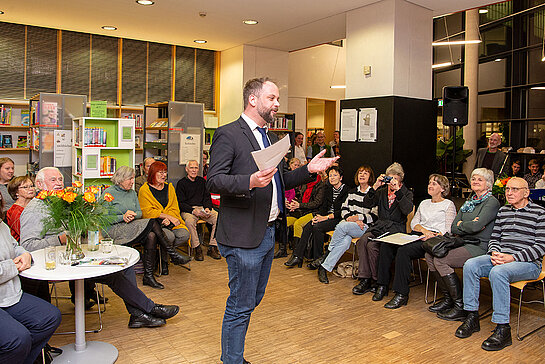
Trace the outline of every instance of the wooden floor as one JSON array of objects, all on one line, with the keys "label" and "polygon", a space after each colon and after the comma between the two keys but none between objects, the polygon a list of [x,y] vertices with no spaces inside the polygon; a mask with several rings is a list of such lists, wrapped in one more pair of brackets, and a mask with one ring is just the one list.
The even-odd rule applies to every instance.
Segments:
[{"label": "wooden floor", "polygon": [[[487,338],[494,327],[489,318],[481,321],[481,331],[464,340],[455,337],[454,332],[460,323],[440,320],[428,311],[424,300],[424,285],[412,287],[408,306],[395,310],[387,310],[382,307],[385,302],[373,302],[370,294],[356,296],[351,293],[355,280],[331,277],[329,286],[319,283],[315,272],[304,268],[288,269],[281,264],[287,259],[274,260],[267,292],[263,301],[253,314],[246,342],[245,358],[254,364],[275,363],[518,363],[539,363],[545,359],[545,329],[520,342],[513,337],[513,345],[499,352],[485,352],[480,347],[482,341]],[[171,274],[158,279],[167,287],[163,290],[156,290],[146,286],[142,290],[157,303],[181,305],[181,313],[169,320],[166,326],[154,329],[127,329],[128,315],[122,301],[108,289],[106,293],[110,300],[104,315],[104,331],[87,335],[87,340],[105,341],[115,345],[119,351],[118,363],[219,363],[221,322],[228,290],[226,260],[216,261],[206,256],[204,262],[192,262],[192,272],[179,267],[171,267]],[[526,327],[545,323],[544,306],[534,305],[535,309],[522,309]],[[69,301],[60,303],[63,319],[60,330],[73,329],[73,306]],[[74,335],[55,335],[50,343],[56,347],[74,342]],[[88,327],[97,323],[96,315],[87,315]],[[512,326],[516,320],[516,307],[512,305]],[[483,306],[489,304],[489,299],[483,297]],[[529,296],[537,296],[539,292],[533,291]],[[137,276],[140,286],[141,276]]]}]

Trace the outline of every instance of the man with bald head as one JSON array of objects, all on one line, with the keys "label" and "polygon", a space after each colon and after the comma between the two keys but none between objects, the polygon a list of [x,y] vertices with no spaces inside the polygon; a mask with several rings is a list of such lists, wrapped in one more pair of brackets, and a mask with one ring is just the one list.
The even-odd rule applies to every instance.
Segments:
[{"label": "man with bald head", "polygon": [[510,312],[510,283],[525,280],[537,279],[541,271],[542,258],[545,254],[545,209],[529,200],[529,191],[528,184],[523,178],[513,177],[508,182],[505,189],[506,198],[509,205],[502,206],[497,215],[491,237],[488,246],[488,254],[472,258],[466,261],[463,268],[464,284],[463,290],[464,310],[468,313],[465,321],[457,330],[455,335],[460,338],[466,338],[480,330],[478,309],[479,305],[480,277],[488,277],[492,288],[493,307],[492,322],[497,324],[493,334],[482,343],[482,349],[489,351],[496,351],[512,344],[511,332],[509,324]]},{"label": "man with bald head", "polygon": [[494,173],[495,178],[497,178],[501,171],[504,164],[508,166],[508,162],[506,160],[507,155],[498,149],[501,144],[501,137],[498,133],[494,133],[490,135],[488,142],[488,147],[479,149],[477,153],[475,168],[486,168],[492,170]]}]

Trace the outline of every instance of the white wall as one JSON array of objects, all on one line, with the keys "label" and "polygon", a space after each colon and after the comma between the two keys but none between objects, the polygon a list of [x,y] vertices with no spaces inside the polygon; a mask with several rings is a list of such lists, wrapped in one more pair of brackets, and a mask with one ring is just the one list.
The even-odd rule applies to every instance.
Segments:
[{"label": "white wall", "polygon": [[243,86],[243,46],[240,46],[221,52],[220,65],[219,119],[220,126],[228,123],[238,118],[243,110],[243,100],[242,96]]}]

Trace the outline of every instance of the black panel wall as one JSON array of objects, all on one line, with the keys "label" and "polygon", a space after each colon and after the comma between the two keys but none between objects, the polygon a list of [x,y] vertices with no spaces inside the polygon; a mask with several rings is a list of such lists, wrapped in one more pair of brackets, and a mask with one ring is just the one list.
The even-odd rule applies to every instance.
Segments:
[{"label": "black panel wall", "polygon": [[123,40],[122,59],[122,104],[129,105],[141,105],[146,103],[146,75],[147,53],[147,42],[125,39]]},{"label": "black panel wall", "polygon": [[158,102],[169,101],[171,98],[172,58],[172,46],[164,44],[154,43],[149,42],[149,58],[148,81],[148,103],[153,103]]},{"label": "black panel wall", "polygon": [[214,71],[215,61],[215,51],[196,49],[196,85],[195,102],[204,103],[205,109],[209,110],[214,109],[214,89],[215,75]]},{"label": "black panel wall", "polygon": [[363,164],[370,165],[377,176],[384,172],[389,165],[394,162],[400,162],[404,169],[406,186],[414,190],[416,202],[427,197],[428,178],[435,168],[436,136],[436,103],[431,100],[426,100],[392,96],[360,99],[341,100],[341,109],[377,108],[377,142],[351,142],[341,141],[340,150],[342,156],[341,165],[344,171],[344,179],[345,183],[353,184],[353,176],[358,167]]},{"label": "black panel wall", "polygon": [[117,89],[118,67],[118,38],[109,37],[97,35],[92,35],[91,39],[92,43],[92,47],[91,56],[92,60],[91,67],[91,91],[90,100],[105,100],[113,103],[117,103]]},{"label": "black panel wall", "polygon": [[26,73],[27,77],[26,84],[26,91],[27,97],[31,97],[41,92],[56,93],[57,59],[57,30],[46,28],[27,26],[27,56]]},{"label": "black panel wall", "polygon": [[83,95],[88,95],[89,91],[90,42],[90,35],[85,33],[72,32],[68,31],[62,31],[62,52],[61,85],[61,93]]},{"label": "black panel wall", "polygon": [[176,46],[176,61],[175,100],[183,102],[194,102],[194,83],[195,49],[186,47]]},{"label": "black panel wall", "polygon": [[0,83],[0,99],[9,98],[15,98],[22,99],[24,96],[24,76],[25,26],[23,25],[7,23],[0,23],[0,75],[2,81]]}]

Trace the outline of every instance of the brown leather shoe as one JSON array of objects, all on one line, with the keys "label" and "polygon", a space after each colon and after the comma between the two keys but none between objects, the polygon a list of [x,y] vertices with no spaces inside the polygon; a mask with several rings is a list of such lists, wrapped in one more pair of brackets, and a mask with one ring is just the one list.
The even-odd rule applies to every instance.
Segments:
[{"label": "brown leather shoe", "polygon": [[221,256],[217,247],[218,246],[209,246],[207,253],[207,255],[213,258],[213,259],[220,260],[221,258]]},{"label": "brown leather shoe", "polygon": [[196,261],[203,261],[204,259],[204,258],[201,245],[200,245],[196,247],[194,253],[194,257]]}]

